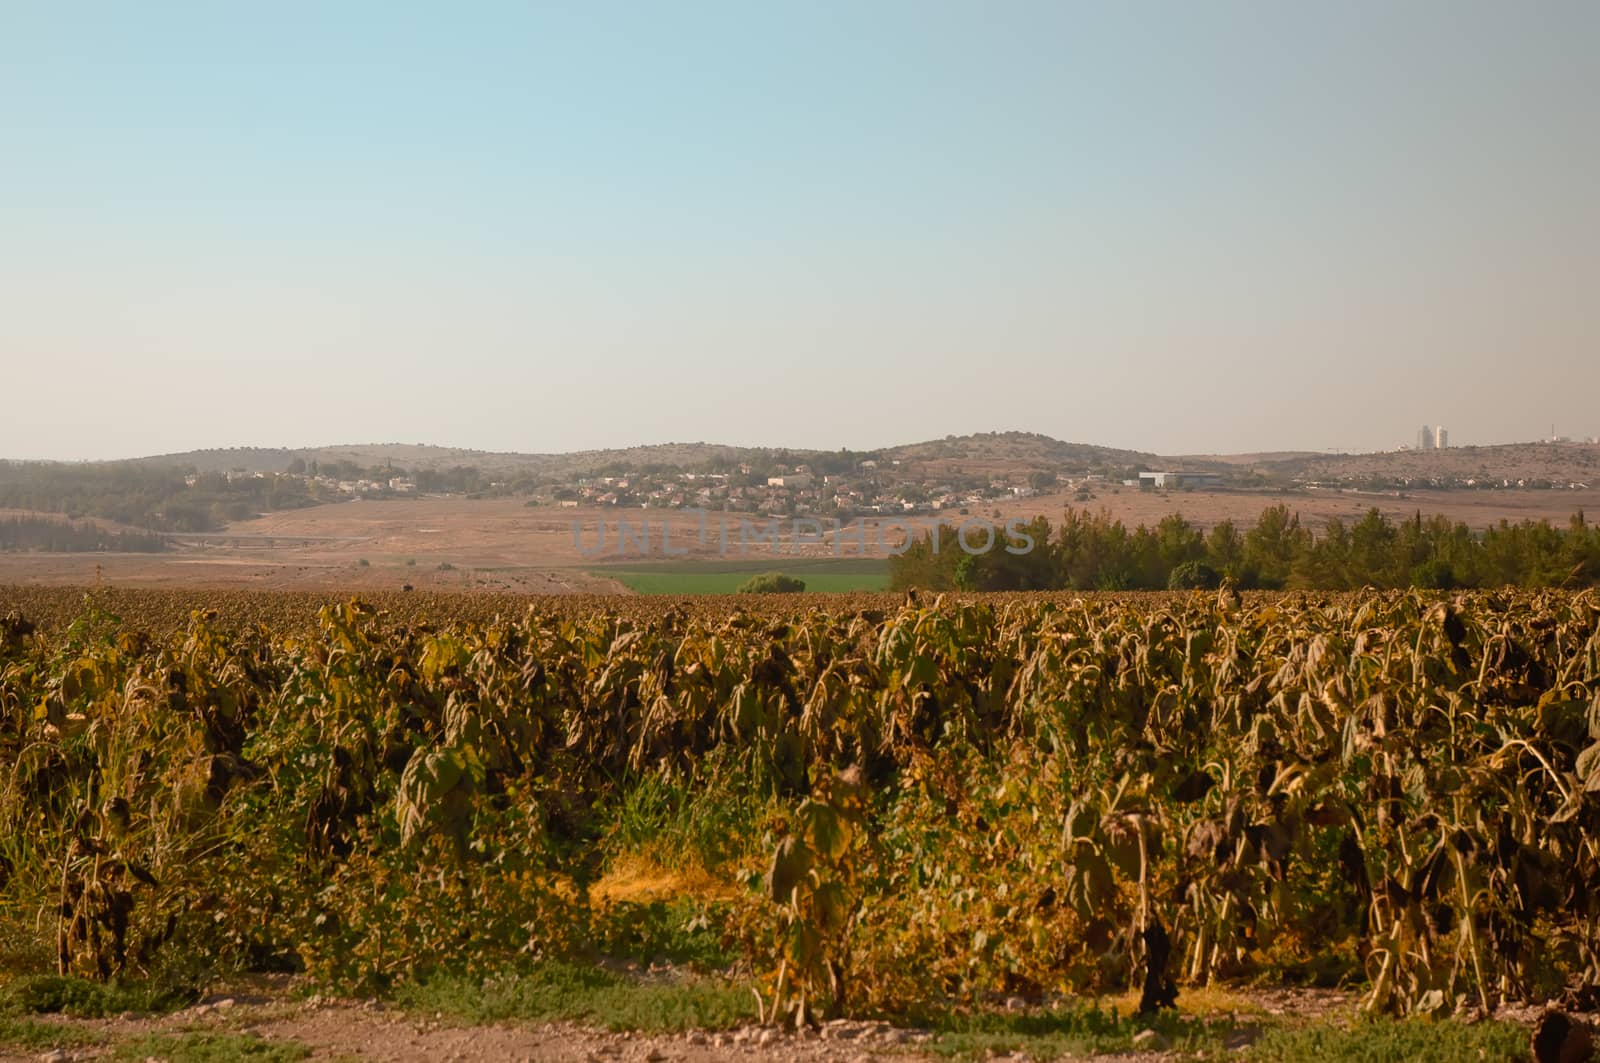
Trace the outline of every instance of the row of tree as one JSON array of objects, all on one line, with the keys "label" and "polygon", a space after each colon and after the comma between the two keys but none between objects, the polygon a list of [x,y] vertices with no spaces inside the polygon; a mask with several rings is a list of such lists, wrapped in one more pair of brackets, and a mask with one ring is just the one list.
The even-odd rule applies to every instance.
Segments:
[{"label": "row of tree", "polygon": [[[387,462],[381,465],[367,466],[345,459],[323,461],[295,458],[286,466],[285,475],[292,477],[314,479],[324,477],[337,481],[372,481],[382,484],[396,478],[410,479],[421,493],[478,494],[511,487],[511,482],[496,481],[487,473],[473,465],[462,465],[445,468],[420,467],[413,470]],[[514,482],[528,490],[537,483],[534,479],[523,476]]]},{"label": "row of tree", "polygon": [[0,520],[0,551],[87,552],[107,551],[149,553],[162,551],[166,545],[160,535],[142,532],[109,530],[94,524],[39,517],[14,517]]},{"label": "row of tree", "polygon": [[[315,504],[303,479],[288,476],[230,477],[220,472],[193,474],[191,470],[132,462],[80,464],[0,461],[0,508],[59,514],[71,518],[94,517],[159,531],[194,532],[215,530],[232,521],[252,518],[260,513]],[[185,477],[196,475],[193,485]]]},{"label": "row of tree", "polygon": [[1542,521],[1502,522],[1480,533],[1440,516],[1391,521],[1374,508],[1352,525],[1332,517],[1318,535],[1284,505],[1266,508],[1255,525],[1245,530],[1226,520],[1205,532],[1175,513],[1152,527],[1141,525],[1131,530],[1108,514],[1069,509],[1055,527],[1045,517],[996,529],[991,549],[983,550],[989,537],[968,533],[964,544],[955,528],[941,527],[936,536],[921,536],[890,563],[894,588],[993,590],[1111,590],[1212,588],[1226,581],[1241,589],[1457,588],[1513,585],[1535,587],[1600,585],[1600,526],[1590,526],[1579,511],[1564,528]]}]

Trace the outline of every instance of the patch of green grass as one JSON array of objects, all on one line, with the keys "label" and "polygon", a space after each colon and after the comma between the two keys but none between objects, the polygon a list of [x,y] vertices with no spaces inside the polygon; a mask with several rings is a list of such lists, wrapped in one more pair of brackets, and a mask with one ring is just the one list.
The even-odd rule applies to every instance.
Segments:
[{"label": "patch of green grass", "polygon": [[192,989],[161,986],[147,982],[99,983],[76,977],[53,975],[25,975],[0,987],[0,1014],[18,1015],[48,1013],[60,1013],[75,1017],[100,1018],[128,1012],[169,1012],[185,1006],[198,998]]},{"label": "patch of green grass", "polygon": [[643,775],[619,800],[602,844],[609,860],[627,854],[644,854],[665,868],[715,870],[746,856],[751,838],[759,837],[761,817],[770,811],[767,803],[739,790],[738,783],[747,771],[728,747],[718,747],[703,756],[698,781],[670,778],[661,774]]},{"label": "patch of green grass", "polygon": [[112,1059],[141,1061],[153,1058],[171,1063],[226,1063],[233,1060],[248,1060],[260,1063],[292,1063],[312,1055],[310,1048],[298,1042],[286,1040],[268,1040],[254,1034],[241,1034],[217,1031],[191,1031],[178,1034],[147,1034],[121,1042],[116,1047]]},{"label": "patch of green grass", "polygon": [[721,934],[718,929],[720,908],[685,898],[672,901],[657,900],[646,903],[620,902],[613,904],[596,924],[596,947],[608,957],[633,959],[648,964],[658,958],[699,971],[723,968],[733,960],[722,948]]},{"label": "patch of green grass", "polygon": [[669,983],[645,982],[596,967],[547,962],[526,972],[485,979],[443,976],[403,987],[395,996],[402,1006],[426,1012],[442,1012],[468,1022],[479,1023],[513,1020],[534,1021],[564,1020],[607,1029],[653,1032],[727,1028],[755,1018],[755,998],[748,988],[721,981],[702,979]]},{"label": "patch of green grass", "polygon": [[1304,1059],[1333,1063],[1456,1063],[1465,1059],[1490,1063],[1508,1063],[1529,1059],[1530,1031],[1514,1024],[1494,1022],[1465,1023],[1448,1020],[1374,1020],[1357,1022],[1346,1029],[1326,1024],[1268,1030],[1254,1046],[1247,1058],[1254,1063],[1298,1063]]},{"label": "patch of green grass", "polygon": [[924,1021],[937,1035],[928,1048],[935,1053],[966,1059],[980,1059],[996,1053],[1022,1052],[1036,1058],[1133,1052],[1135,1036],[1149,1028],[1167,1040],[1172,1050],[1191,1053],[1222,1050],[1226,1036],[1238,1028],[1232,1021],[1208,1021],[1166,1012],[1153,1016],[1120,1016],[1115,1010],[1094,1005],[1070,1004],[1042,1011],[1007,1013],[987,1011],[973,1013],[936,1015]]},{"label": "patch of green grass", "polygon": [[31,1018],[0,1017],[0,1049],[40,1052],[56,1049],[64,1049],[96,1045],[102,1042],[102,1037],[92,1032],[64,1024],[46,1022]]},{"label": "patch of green grass", "polygon": [[773,555],[746,561],[661,562],[594,569],[592,575],[617,579],[636,593],[678,595],[701,594],[734,594],[751,576],[778,570],[802,579],[808,592],[837,593],[887,590],[889,583],[888,561],[872,558],[840,558],[810,559]]}]

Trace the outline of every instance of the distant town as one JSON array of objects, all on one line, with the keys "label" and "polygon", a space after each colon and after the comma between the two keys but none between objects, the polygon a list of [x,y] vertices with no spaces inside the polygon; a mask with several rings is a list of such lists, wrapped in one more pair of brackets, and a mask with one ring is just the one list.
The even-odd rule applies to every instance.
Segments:
[{"label": "distant town", "polygon": [[395,443],[305,451],[234,449],[101,463],[0,462],[0,512],[15,525],[0,548],[79,548],[88,530],[63,531],[61,519],[93,518],[121,525],[124,546],[152,547],[137,533],[209,534],[268,513],[350,501],[410,498],[513,499],[535,508],[700,510],[757,516],[850,519],[913,514],[990,517],[1005,503],[1048,496],[1050,508],[1108,506],[1115,495],[1351,494],[1401,499],[1422,491],[1584,491],[1600,483],[1600,450],[1591,444],[1557,439],[1492,447],[1459,446],[1445,426],[1423,426],[1413,446],[1369,454],[1282,453],[1169,457],[1059,441],[1033,433],[987,433],[928,441],[875,451],[737,448],[695,443],[565,455],[490,454]]},{"label": "distant town", "polygon": [[[821,471],[808,462],[774,465],[741,462],[719,470],[635,469],[541,480],[488,478],[474,466],[415,471],[336,469],[330,472],[293,465],[285,473],[188,474],[184,483],[194,488],[224,475],[228,482],[272,480],[278,489],[298,489],[317,502],[421,495],[529,496],[529,505],[658,509],[701,509],[775,516],[823,515],[833,517],[975,511],[1004,500],[1065,493],[1078,502],[1091,502],[1098,491],[1131,489],[1158,492],[1300,490],[1589,489],[1591,480],[1539,477],[1368,475],[1325,478],[1296,477],[1286,482],[1247,467],[1234,470],[1135,469],[1013,470],[998,474],[963,470],[960,462],[867,458],[845,471]],[[1419,432],[1419,450],[1448,448],[1447,428]]]}]

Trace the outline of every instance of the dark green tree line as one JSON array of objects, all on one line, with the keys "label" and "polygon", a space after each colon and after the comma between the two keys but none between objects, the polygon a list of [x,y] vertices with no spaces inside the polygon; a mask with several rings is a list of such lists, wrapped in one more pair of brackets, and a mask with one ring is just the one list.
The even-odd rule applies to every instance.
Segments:
[{"label": "dark green tree line", "polygon": [[970,534],[964,547],[955,528],[940,526],[936,536],[922,536],[891,562],[892,587],[981,590],[1172,590],[1214,588],[1226,582],[1241,589],[1349,590],[1363,588],[1583,587],[1600,584],[1600,531],[1579,512],[1563,527],[1543,521],[1502,522],[1480,533],[1439,515],[1392,521],[1375,508],[1350,525],[1333,517],[1316,533],[1284,505],[1266,508],[1255,525],[1243,531],[1227,520],[1205,532],[1177,514],[1131,529],[1108,514],[1069,509],[1055,526],[1041,516],[1014,534],[997,527],[992,545],[984,551],[985,536]]}]

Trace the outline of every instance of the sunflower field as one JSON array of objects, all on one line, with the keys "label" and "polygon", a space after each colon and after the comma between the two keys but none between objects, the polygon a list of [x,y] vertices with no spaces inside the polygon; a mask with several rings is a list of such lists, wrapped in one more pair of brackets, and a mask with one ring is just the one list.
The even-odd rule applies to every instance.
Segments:
[{"label": "sunflower field", "polygon": [[247,595],[79,595],[68,608],[44,593],[0,589],[0,967],[82,975],[203,980],[229,970],[294,970],[338,990],[377,991],[444,972],[486,975],[547,959],[592,959],[638,937],[645,913],[604,888],[620,866],[656,867],[695,884],[684,911],[730,971],[756,987],[765,1017],[799,1023],[834,1014],[895,1015],[1019,995],[1140,991],[1144,1007],[1164,1007],[1188,987],[1247,978],[1356,986],[1373,1013],[1441,1013],[1509,1001],[1593,998],[1600,983],[1600,597],[1593,591],[1233,595],[784,596],[783,600],[502,599],[468,608],[414,595],[369,602]]}]

